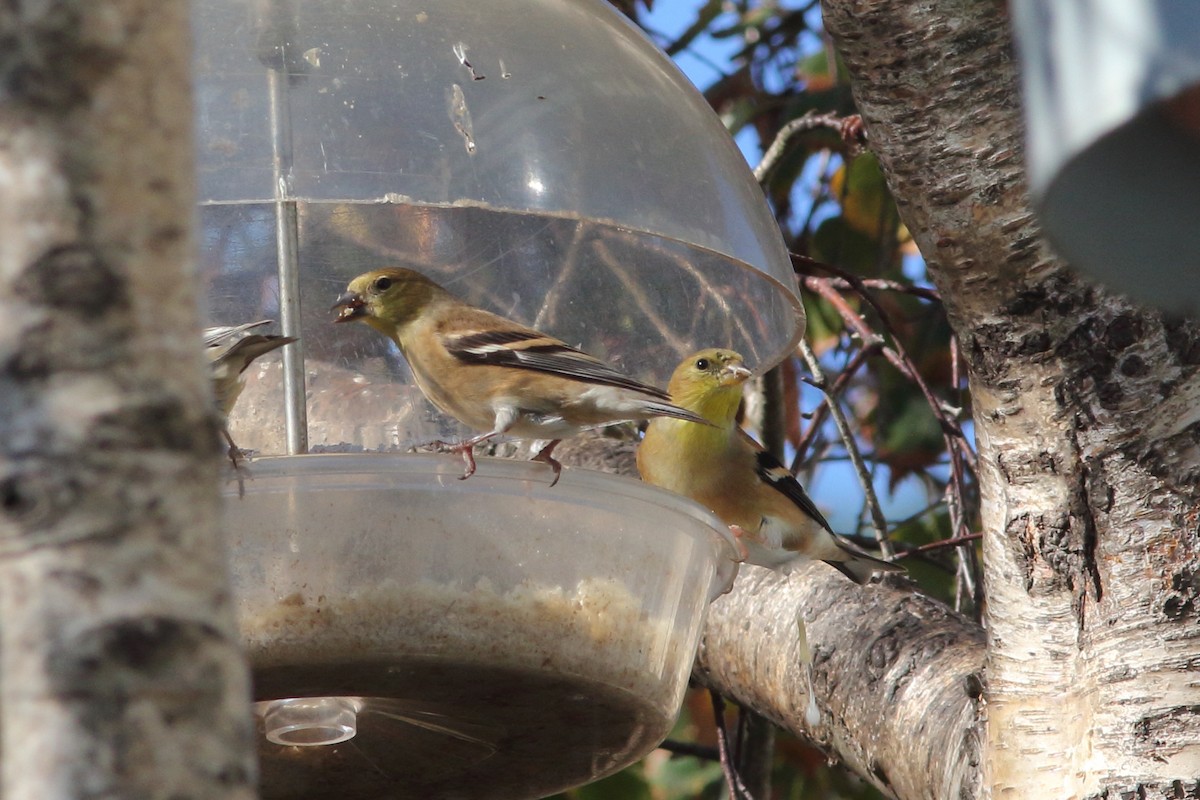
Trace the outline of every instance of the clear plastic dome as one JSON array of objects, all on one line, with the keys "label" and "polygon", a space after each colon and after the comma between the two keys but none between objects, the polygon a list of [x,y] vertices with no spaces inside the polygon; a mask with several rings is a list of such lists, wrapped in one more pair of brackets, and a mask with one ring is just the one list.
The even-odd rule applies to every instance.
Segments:
[{"label": "clear plastic dome", "polygon": [[[415,392],[395,347],[363,326],[330,326],[329,304],[353,276],[383,265],[405,265],[425,272],[465,299],[547,331],[651,383],[662,385],[679,359],[702,346],[733,346],[756,366],[777,363],[800,337],[803,317],[781,235],[743,158],[701,95],[637,29],[601,0],[194,0],[198,167],[202,226],[202,272],[213,324],[281,317],[285,332],[302,340],[283,351],[284,365],[255,370],[232,427],[239,444],[268,453],[301,452],[311,447],[393,448],[452,433]],[[288,423],[278,399],[287,396]]]},{"label": "clear plastic dome", "polygon": [[731,579],[733,550],[719,521],[690,501],[600,473],[569,469],[551,490],[544,465],[480,459],[479,474],[463,482],[457,456],[337,455],[328,451],[403,450],[414,444],[465,433],[424,401],[395,345],[364,325],[332,325],[331,304],[354,276],[385,265],[422,270],[464,299],[562,338],[650,383],[663,385],[679,359],[700,347],[733,346],[759,367],[782,360],[802,334],[803,315],[780,234],[743,158],[701,96],[631,24],[599,0],[193,0],[202,278],[212,325],[278,319],[283,332],[300,340],[256,361],[229,424],[237,445],[279,457],[252,461],[243,498],[231,486],[225,512],[242,634],[254,669],[264,798],[534,797],[607,774],[639,758],[666,735],[680,703],[710,590]]}]

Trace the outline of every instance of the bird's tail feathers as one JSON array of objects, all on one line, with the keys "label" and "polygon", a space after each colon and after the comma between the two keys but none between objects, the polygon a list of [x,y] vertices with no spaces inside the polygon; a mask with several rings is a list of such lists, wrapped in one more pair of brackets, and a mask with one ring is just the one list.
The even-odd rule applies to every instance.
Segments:
[{"label": "bird's tail feathers", "polygon": [[266,335],[252,334],[239,342],[235,347],[239,356],[245,359],[247,365],[259,357],[273,350],[296,341],[295,337],[276,335]]},{"label": "bird's tail feathers", "polygon": [[825,560],[828,564],[856,583],[863,584],[867,582],[875,572],[888,572],[901,573],[906,572],[904,567],[896,563],[885,561],[874,556],[839,536],[833,536],[834,540],[844,558]]}]

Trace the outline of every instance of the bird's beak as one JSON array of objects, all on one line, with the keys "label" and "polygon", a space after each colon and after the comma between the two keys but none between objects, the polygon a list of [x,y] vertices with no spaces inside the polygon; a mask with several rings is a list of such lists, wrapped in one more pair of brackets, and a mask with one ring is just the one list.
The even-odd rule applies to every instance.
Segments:
[{"label": "bird's beak", "polygon": [[352,321],[367,315],[366,305],[359,293],[347,292],[337,298],[335,303],[330,310],[340,310],[339,314],[333,321],[337,323]]},{"label": "bird's beak", "polygon": [[720,372],[720,382],[722,386],[738,385],[743,383],[752,376],[752,372],[743,365],[739,363],[726,365]]}]

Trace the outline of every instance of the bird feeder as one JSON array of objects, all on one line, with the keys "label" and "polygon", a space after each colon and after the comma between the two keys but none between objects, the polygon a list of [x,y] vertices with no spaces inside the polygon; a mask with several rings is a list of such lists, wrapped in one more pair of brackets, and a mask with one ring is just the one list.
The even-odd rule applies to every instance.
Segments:
[{"label": "bird feeder", "polygon": [[1022,71],[1030,185],[1045,232],[1074,266],[1139,299],[1182,314],[1200,310],[1200,289],[1196,277],[1200,268],[1200,194],[1195,177],[1200,174],[1200,17],[1194,4],[1163,0],[1078,0],[1068,3],[1015,0],[1011,6]]},{"label": "bird feeder", "polygon": [[202,277],[210,325],[271,318],[299,341],[253,364],[229,426],[237,444],[257,452],[241,498],[231,484],[225,514],[239,619],[254,673],[264,798],[538,797],[606,775],[640,758],[666,736],[681,701],[707,600],[730,580],[732,546],[720,521],[689,501],[628,479],[568,467],[554,488],[546,465],[484,458],[467,482],[458,456],[409,454],[416,444],[467,434],[423,399],[394,344],[364,326],[332,325],[330,305],[352,277],[390,264],[420,270],[462,298],[555,335],[648,383],[663,385],[677,361],[700,347],[731,346],[760,368],[785,358],[803,333],[803,314],[780,233],[743,158],[703,98],[634,26],[599,0],[192,0]]}]

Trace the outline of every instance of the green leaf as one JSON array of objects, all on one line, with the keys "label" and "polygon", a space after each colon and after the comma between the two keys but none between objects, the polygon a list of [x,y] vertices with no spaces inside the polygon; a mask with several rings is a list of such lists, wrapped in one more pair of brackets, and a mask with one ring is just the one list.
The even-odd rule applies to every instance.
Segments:
[{"label": "green leaf", "polygon": [[676,757],[667,760],[655,769],[652,777],[655,787],[661,791],[660,800],[690,800],[707,796],[724,784],[724,777],[719,763],[688,757]]},{"label": "green leaf", "polygon": [[831,181],[830,192],[843,208],[843,216],[850,226],[876,240],[895,234],[899,219],[894,202],[887,187],[885,178],[874,154],[868,151],[841,166],[835,173]]},{"label": "green leaf", "polygon": [[862,275],[875,275],[879,273],[880,249],[879,243],[873,238],[850,226],[841,215],[824,220],[814,233],[811,240],[811,255],[818,260],[837,265],[849,271]]}]

